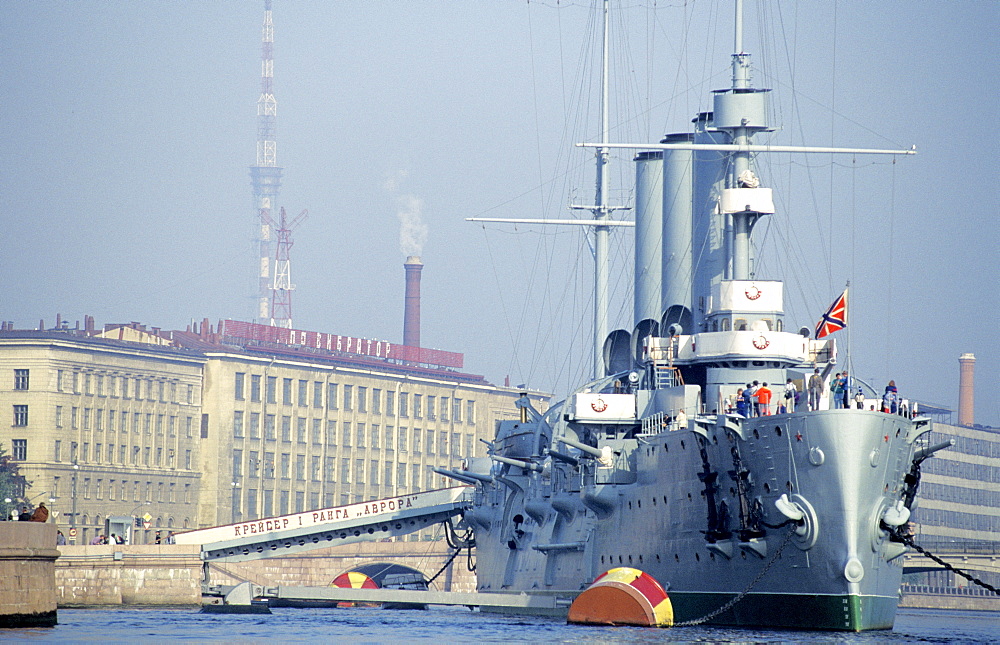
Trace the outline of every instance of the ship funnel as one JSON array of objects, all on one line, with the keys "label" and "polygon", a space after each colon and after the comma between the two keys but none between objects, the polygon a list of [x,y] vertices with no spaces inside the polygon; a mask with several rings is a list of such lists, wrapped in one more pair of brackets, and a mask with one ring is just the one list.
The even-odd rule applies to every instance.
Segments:
[{"label": "ship funnel", "polygon": [[420,256],[408,256],[404,264],[405,274],[405,292],[403,334],[403,345],[413,347],[420,347],[420,288],[421,272],[423,267]]}]

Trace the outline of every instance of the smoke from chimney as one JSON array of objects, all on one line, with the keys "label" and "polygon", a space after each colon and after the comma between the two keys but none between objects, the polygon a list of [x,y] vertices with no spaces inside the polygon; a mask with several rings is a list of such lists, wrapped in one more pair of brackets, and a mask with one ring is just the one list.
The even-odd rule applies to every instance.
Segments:
[{"label": "smoke from chimney", "polygon": [[405,274],[405,293],[403,331],[403,345],[413,347],[420,347],[420,283],[422,267],[421,258],[417,256],[408,256],[404,264]]},{"label": "smoke from chimney", "polygon": [[971,353],[966,353],[959,356],[960,370],[958,424],[961,426],[970,426],[974,425],[974,380],[975,356]]}]

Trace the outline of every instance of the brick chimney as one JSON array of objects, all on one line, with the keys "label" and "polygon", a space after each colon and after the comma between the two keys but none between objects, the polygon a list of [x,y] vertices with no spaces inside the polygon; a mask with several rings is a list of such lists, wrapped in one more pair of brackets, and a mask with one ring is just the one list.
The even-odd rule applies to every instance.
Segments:
[{"label": "brick chimney", "polygon": [[958,422],[959,426],[972,426],[974,423],[974,380],[975,356],[971,353],[964,353],[959,357],[960,369]]},{"label": "brick chimney", "polygon": [[413,347],[420,347],[420,283],[422,267],[421,258],[417,256],[408,256],[404,264],[405,274],[405,292],[403,334],[403,345]]}]

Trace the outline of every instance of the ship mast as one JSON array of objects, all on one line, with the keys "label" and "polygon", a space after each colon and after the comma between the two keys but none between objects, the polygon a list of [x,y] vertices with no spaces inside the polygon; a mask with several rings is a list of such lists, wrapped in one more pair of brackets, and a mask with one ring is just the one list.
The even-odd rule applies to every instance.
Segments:
[{"label": "ship mast", "polygon": [[594,323],[592,379],[603,375],[603,348],[610,324],[609,319],[609,236],[611,226],[634,226],[633,222],[611,220],[611,213],[617,210],[627,210],[626,206],[608,206],[608,176],[606,171],[609,160],[610,141],[609,120],[609,0],[603,0],[602,14],[603,18],[600,123],[602,145],[598,146],[596,153],[596,183],[594,204],[588,205],[570,204],[572,210],[589,210],[592,214],[592,219],[586,220],[516,219],[504,218],[466,218],[466,221],[592,226],[594,231]]}]

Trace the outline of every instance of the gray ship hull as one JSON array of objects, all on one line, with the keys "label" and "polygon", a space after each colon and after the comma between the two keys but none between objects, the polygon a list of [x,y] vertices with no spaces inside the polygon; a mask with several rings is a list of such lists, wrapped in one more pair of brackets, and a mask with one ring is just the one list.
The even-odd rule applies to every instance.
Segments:
[{"label": "gray ship hull", "polygon": [[[745,419],[732,415],[699,419],[688,429],[605,441],[616,453],[613,466],[581,467],[577,478],[569,468],[538,472],[511,466],[492,484],[480,488],[476,510],[469,515],[477,530],[479,591],[521,591],[574,597],[603,572],[615,567],[633,567],[649,573],[667,589],[678,622],[702,618],[751,588],[737,604],[710,621],[717,624],[848,630],[892,628],[902,571],[902,546],[891,540],[882,519],[903,497],[917,439],[930,425],[896,415],[856,410],[831,410]],[[780,525],[788,519],[775,507],[782,495],[805,515],[797,524]]]}]

